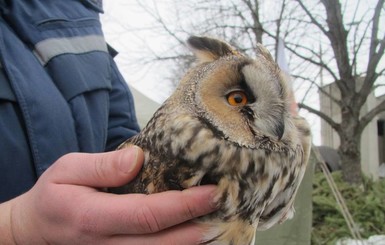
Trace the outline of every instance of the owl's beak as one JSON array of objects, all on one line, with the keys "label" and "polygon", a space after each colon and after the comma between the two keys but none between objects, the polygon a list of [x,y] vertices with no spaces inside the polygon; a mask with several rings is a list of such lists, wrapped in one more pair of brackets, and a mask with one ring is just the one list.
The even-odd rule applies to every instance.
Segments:
[{"label": "owl's beak", "polygon": [[278,141],[279,139],[280,141],[283,136],[285,129],[285,125],[284,120],[279,120],[279,121],[274,130],[275,131],[275,135],[278,137]]}]

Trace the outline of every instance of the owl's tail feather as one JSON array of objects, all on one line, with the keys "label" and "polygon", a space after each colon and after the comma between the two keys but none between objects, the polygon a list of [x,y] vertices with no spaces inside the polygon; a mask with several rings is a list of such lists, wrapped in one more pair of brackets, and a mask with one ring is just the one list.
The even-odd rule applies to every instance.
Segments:
[{"label": "owl's tail feather", "polygon": [[198,221],[198,223],[202,224],[207,230],[206,234],[203,240],[200,244],[203,245],[254,245],[255,239],[256,227],[252,226],[247,221],[236,219],[238,220],[226,221],[209,222],[201,221],[203,222]]},{"label": "owl's tail feather", "polygon": [[205,240],[200,243],[200,245],[210,245],[215,244],[214,242],[218,241],[218,240],[223,234],[224,233],[220,234],[219,234],[212,238],[208,240]]}]

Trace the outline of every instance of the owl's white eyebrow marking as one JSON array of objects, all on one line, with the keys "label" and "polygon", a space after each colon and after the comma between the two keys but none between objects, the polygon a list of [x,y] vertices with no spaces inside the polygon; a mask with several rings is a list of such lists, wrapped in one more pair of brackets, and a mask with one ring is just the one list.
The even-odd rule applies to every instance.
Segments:
[{"label": "owl's white eyebrow marking", "polygon": [[248,84],[245,78],[242,73],[242,78],[239,83],[241,89],[245,91],[247,96],[248,102],[249,104],[254,103],[257,99],[257,97],[251,89]]},{"label": "owl's white eyebrow marking", "polygon": [[251,65],[252,64],[252,60],[246,59],[237,64],[237,70],[241,77],[239,81],[237,81],[241,89],[245,91],[248,97],[247,100],[248,98],[249,103],[253,103],[256,101],[257,97],[256,95],[250,87],[247,82],[244,74],[243,69],[247,66]]}]

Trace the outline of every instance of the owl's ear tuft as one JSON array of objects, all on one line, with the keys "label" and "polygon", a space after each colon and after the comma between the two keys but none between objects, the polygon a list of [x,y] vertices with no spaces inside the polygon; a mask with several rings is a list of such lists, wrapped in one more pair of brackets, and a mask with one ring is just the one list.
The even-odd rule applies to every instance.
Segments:
[{"label": "owl's ear tuft", "polygon": [[257,43],[256,48],[257,53],[258,53],[263,56],[266,60],[272,63],[277,63],[274,60],[274,59],[271,54],[266,47],[264,47],[261,43]]},{"label": "owl's ear tuft", "polygon": [[187,43],[193,52],[200,62],[210,62],[220,58],[221,57],[231,55],[240,55],[240,53],[227,43],[217,39],[207,37],[191,36],[187,41]]}]

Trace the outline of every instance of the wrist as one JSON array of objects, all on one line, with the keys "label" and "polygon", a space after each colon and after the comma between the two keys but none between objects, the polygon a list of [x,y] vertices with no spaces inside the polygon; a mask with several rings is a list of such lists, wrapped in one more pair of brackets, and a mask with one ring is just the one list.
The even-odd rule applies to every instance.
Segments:
[{"label": "wrist", "polygon": [[15,245],[17,244],[14,238],[15,237],[12,230],[12,204],[13,200],[12,200],[0,204],[0,231],[1,243],[5,245]]}]

